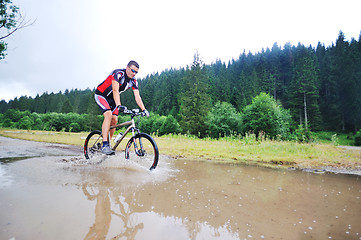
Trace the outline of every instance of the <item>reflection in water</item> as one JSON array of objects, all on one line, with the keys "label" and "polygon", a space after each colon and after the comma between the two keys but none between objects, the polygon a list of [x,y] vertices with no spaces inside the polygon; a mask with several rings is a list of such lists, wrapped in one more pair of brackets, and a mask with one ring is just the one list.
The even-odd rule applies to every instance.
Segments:
[{"label": "reflection in water", "polygon": [[136,209],[145,207],[138,203],[138,190],[147,183],[154,184],[167,178],[172,170],[169,169],[157,170],[150,172],[142,167],[129,162],[119,162],[119,159],[113,158],[109,158],[98,166],[85,166],[85,169],[81,169],[82,178],[87,179],[81,186],[83,192],[89,201],[96,201],[95,210],[95,220],[84,239],[135,239],[138,232],[144,228],[144,224],[141,220],[140,223],[138,214],[143,212]]},{"label": "reflection in water", "polygon": [[120,239],[124,237],[127,239],[134,239],[138,231],[144,227],[143,223],[135,224],[132,220],[132,214],[130,211],[129,205],[125,202],[125,199],[121,196],[115,196],[112,194],[114,198],[113,201],[113,205],[118,209],[114,210],[111,209],[110,193],[111,194],[110,190],[103,187],[96,188],[85,184],[81,187],[88,200],[92,201],[94,200],[96,201],[95,214],[95,221],[94,225],[90,228],[88,233],[84,239],[88,240],[91,239],[106,239],[110,226],[112,217],[119,217],[122,221],[121,228],[119,228],[120,234],[111,237],[111,239]]},{"label": "reflection in water", "polygon": [[91,201],[96,200],[95,217],[95,221],[94,225],[90,228],[88,233],[85,238],[86,239],[98,239],[105,238],[108,232],[111,220],[110,203],[108,193],[106,189],[100,189],[97,194],[96,192],[95,194],[94,189],[93,187],[89,187],[92,194],[90,194],[87,188],[88,187],[85,183],[82,187],[83,192],[87,197],[87,199]]}]

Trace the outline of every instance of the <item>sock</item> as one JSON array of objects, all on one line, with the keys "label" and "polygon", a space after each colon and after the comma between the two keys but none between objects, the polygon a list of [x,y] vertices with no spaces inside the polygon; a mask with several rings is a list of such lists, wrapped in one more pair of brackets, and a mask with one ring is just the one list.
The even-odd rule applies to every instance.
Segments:
[{"label": "sock", "polygon": [[110,145],[109,144],[109,142],[107,141],[103,141],[103,147],[106,146]]}]

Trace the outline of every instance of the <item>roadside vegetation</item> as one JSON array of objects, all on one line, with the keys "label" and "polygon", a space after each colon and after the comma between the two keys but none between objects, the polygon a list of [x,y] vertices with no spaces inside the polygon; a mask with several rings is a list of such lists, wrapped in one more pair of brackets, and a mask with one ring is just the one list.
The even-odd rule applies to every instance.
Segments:
[{"label": "roadside vegetation", "polygon": [[[265,93],[261,93],[253,98],[252,102],[239,113],[230,103],[224,102],[218,102],[212,107],[204,118],[204,123],[201,129],[195,128],[192,124],[186,125],[171,115],[163,116],[152,113],[150,118],[141,118],[137,119],[139,128],[143,131],[157,136],[170,135],[180,135],[195,136],[201,138],[221,139],[226,138],[236,139],[241,141],[249,136],[255,136],[256,140],[288,141],[302,143],[327,143],[331,142],[335,145],[350,145],[361,146],[361,130],[356,133],[339,134],[335,132],[321,131],[316,131],[312,132],[305,124],[296,125],[292,119],[290,111],[283,108],[281,104],[276,101],[269,95]],[[102,115],[69,113],[59,113],[51,112],[42,114],[28,111],[21,111],[13,109],[9,109],[3,114],[0,113],[0,128],[65,132],[87,132],[101,128],[102,119]],[[119,122],[129,121],[129,116],[123,115],[119,115]]]},{"label": "roadside vegetation", "polygon": [[[248,135],[242,138],[232,137],[225,137],[217,139],[207,138],[200,139],[194,136],[180,135],[172,135],[154,136],[162,155],[165,155],[175,159],[182,159],[203,161],[207,160],[240,164],[256,165],[274,168],[284,168],[299,169],[307,168],[318,169],[329,168],[355,170],[361,170],[361,150],[357,149],[349,149],[340,147],[334,144],[347,144],[349,141],[346,134],[338,135],[336,142],[334,134],[324,132],[319,135],[315,135],[315,140],[311,143],[300,143],[292,141],[267,140],[261,135],[257,141],[255,134]],[[48,142],[74,145],[82,147],[88,132],[75,133],[31,130],[0,129],[0,135],[8,137],[16,138],[34,141]],[[118,149],[125,149],[122,146]],[[82,155],[81,148],[79,154]]]}]

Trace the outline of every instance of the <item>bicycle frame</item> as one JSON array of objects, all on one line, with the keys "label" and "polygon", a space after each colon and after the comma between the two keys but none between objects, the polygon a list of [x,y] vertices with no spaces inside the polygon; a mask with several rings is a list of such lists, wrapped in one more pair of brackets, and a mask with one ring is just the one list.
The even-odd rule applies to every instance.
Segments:
[{"label": "bicycle frame", "polygon": [[[117,143],[116,142],[112,149],[114,152],[115,150],[125,137],[131,130],[133,136],[135,136],[135,131],[140,132],[138,131],[140,130],[136,129],[135,122],[132,116],[132,119],[129,121],[114,125],[109,128],[111,129],[115,129],[119,127],[128,126],[129,124],[129,126],[125,131],[122,136]],[[110,133],[108,137],[110,143]]]}]

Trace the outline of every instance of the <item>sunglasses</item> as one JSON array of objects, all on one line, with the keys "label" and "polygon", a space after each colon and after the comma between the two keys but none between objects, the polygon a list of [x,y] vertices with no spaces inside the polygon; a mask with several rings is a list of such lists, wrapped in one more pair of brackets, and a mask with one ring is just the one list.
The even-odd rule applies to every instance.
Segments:
[{"label": "sunglasses", "polygon": [[131,71],[136,74],[139,72],[130,68]]}]

